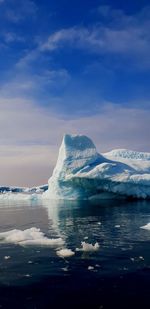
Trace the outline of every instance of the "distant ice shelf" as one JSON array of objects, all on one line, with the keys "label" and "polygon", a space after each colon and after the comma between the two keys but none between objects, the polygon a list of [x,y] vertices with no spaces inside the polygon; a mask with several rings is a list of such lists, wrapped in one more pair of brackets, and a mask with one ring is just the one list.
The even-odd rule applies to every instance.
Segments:
[{"label": "distant ice shelf", "polygon": [[4,186],[0,186],[0,201],[14,201],[19,200],[17,201],[24,200],[22,201],[33,200],[31,201],[42,199],[42,193],[48,189],[48,185],[47,184],[45,185],[34,187],[26,187]]},{"label": "distant ice shelf", "polygon": [[0,186],[0,193],[41,193],[47,190],[48,189],[48,185],[46,185],[48,184],[36,187],[23,187],[7,186]]},{"label": "distant ice shelf", "polygon": [[68,134],[64,136],[59,152],[57,163],[52,175],[49,180],[48,185],[48,189],[43,194],[43,199],[74,199],[113,198],[131,197],[134,198],[150,198],[150,153],[139,152],[123,149],[113,150],[107,153],[99,154],[96,149],[96,148],[91,139],[83,135],[70,135]]}]

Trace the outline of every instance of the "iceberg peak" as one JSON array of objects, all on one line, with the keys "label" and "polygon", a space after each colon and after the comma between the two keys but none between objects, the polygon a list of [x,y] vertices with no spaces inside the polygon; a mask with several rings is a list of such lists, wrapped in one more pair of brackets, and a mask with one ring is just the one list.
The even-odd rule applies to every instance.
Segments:
[{"label": "iceberg peak", "polygon": [[79,164],[79,167],[82,167],[82,165],[96,160],[99,155],[98,154],[95,146],[91,139],[86,136],[82,135],[73,135],[65,134],[60,148],[58,160],[61,161],[67,161],[67,163],[71,162],[72,161],[77,160]]},{"label": "iceberg peak", "polygon": [[91,139],[86,136],[82,135],[73,135],[65,134],[63,138],[61,146],[59,152],[58,159],[56,165],[56,166],[53,172],[53,176],[57,177],[61,177],[61,179],[67,175],[65,174],[75,173],[79,170],[85,166],[93,163],[97,161],[100,157],[101,156],[97,153],[96,148]]}]

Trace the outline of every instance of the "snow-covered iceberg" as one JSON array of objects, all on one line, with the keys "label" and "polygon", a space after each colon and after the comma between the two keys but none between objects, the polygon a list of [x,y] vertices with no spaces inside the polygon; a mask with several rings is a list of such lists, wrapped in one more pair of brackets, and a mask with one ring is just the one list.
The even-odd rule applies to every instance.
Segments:
[{"label": "snow-covered iceberg", "polygon": [[123,149],[116,150],[103,154],[98,153],[91,139],[82,135],[65,135],[60,148],[57,163],[52,175],[49,180],[48,185],[48,190],[43,193],[43,198],[50,199],[90,199],[94,197],[98,198],[119,197],[126,196],[136,198],[150,198],[150,153],[130,151]]}]

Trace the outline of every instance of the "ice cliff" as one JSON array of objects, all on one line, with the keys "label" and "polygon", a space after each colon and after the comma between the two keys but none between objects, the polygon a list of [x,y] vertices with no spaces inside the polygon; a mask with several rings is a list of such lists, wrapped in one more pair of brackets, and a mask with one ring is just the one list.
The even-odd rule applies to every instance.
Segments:
[{"label": "ice cliff", "polygon": [[60,148],[57,163],[52,175],[49,180],[48,185],[48,190],[43,193],[43,198],[50,199],[89,199],[94,197],[99,198],[117,197],[126,196],[136,198],[150,198],[150,153],[130,151],[123,149],[116,150],[103,154],[99,154],[90,138],[82,135],[65,135]]}]

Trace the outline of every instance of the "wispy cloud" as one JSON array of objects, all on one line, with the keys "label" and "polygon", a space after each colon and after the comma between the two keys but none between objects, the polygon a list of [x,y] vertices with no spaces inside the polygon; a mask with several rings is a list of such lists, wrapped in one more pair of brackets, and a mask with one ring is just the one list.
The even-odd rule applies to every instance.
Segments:
[{"label": "wispy cloud", "polygon": [[61,68],[56,70],[52,69],[47,69],[41,68],[40,70],[40,74],[31,71],[27,69],[26,70],[22,70],[22,66],[14,69],[12,72],[10,79],[3,84],[1,85],[0,90],[1,96],[6,99],[8,98],[12,98],[12,102],[13,102],[13,98],[18,98],[18,97],[31,99],[37,100],[37,103],[41,101],[43,97],[47,97],[47,99],[51,99],[53,97],[52,92],[53,91],[59,89],[59,91],[65,87],[69,82],[71,78],[70,75],[66,69],[61,69]]},{"label": "wispy cloud", "polygon": [[67,45],[69,47],[84,49],[86,51],[103,54],[118,54],[123,56],[132,57],[132,59],[136,57],[136,60],[143,64],[145,62],[146,65],[150,64],[149,58],[150,48],[150,34],[148,30],[150,26],[150,6],[144,9],[138,13],[134,15],[126,15],[123,11],[119,10],[113,10],[108,6],[103,6],[98,8],[99,14],[103,15],[107,20],[98,22],[89,27],[75,27],[62,29],[52,34],[48,37],[47,41],[41,44],[40,51],[54,51],[62,48]]},{"label": "wispy cloud", "polygon": [[4,42],[10,44],[8,43],[21,42],[25,42],[25,38],[21,36],[16,34],[17,33],[11,32],[10,32],[6,31],[8,32],[4,32],[3,31],[2,36],[4,40]]},{"label": "wispy cloud", "polygon": [[[6,6],[5,16],[8,20],[14,23],[18,23],[23,20],[27,18],[32,18],[36,17],[37,12],[38,8],[34,1],[30,0],[22,1],[24,0],[16,0],[10,3],[9,2],[11,1],[8,1],[8,9]],[[9,5],[10,4],[12,5]]]}]

